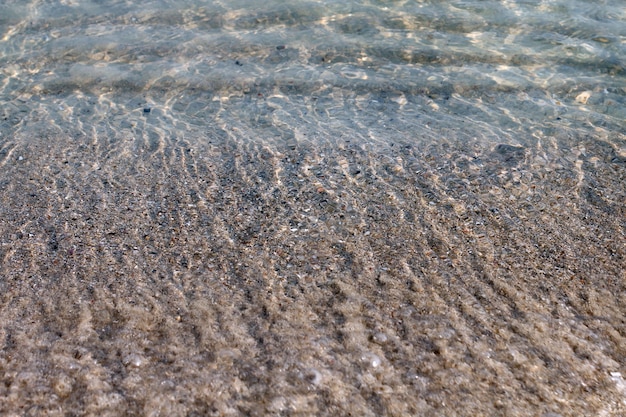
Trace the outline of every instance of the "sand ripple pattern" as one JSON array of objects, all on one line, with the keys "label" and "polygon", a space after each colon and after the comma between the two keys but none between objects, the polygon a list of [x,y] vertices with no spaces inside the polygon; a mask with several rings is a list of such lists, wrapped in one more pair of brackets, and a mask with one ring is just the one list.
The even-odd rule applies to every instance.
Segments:
[{"label": "sand ripple pattern", "polygon": [[45,2],[5,1],[0,7],[0,395],[0,414],[14,416],[259,416],[263,415],[370,416],[626,416],[626,188],[625,21],[623,1],[435,1],[380,2],[370,1],[282,2],[154,0],[142,2]]},{"label": "sand ripple pattern", "polygon": [[151,141],[149,133],[132,141],[51,134],[3,143],[2,203],[0,207],[0,334],[1,410],[30,414],[133,415],[279,415],[439,415],[451,413],[497,415],[578,415],[623,413],[625,397],[620,384],[626,345],[624,324],[625,160],[609,142],[586,138],[555,138],[558,147],[541,149],[477,143],[468,154],[466,143],[418,141],[381,145],[329,140],[324,147],[298,142],[280,144],[246,139],[252,132],[216,130],[205,137]]}]

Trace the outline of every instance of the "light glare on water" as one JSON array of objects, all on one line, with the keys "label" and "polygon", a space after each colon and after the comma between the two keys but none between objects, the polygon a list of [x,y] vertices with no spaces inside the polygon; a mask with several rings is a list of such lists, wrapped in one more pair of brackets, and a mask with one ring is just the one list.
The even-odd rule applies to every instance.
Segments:
[{"label": "light glare on water", "polygon": [[626,143],[626,10],[622,1],[179,1],[15,1],[0,4],[0,380],[0,415],[364,415],[620,416],[626,413],[625,375]]}]

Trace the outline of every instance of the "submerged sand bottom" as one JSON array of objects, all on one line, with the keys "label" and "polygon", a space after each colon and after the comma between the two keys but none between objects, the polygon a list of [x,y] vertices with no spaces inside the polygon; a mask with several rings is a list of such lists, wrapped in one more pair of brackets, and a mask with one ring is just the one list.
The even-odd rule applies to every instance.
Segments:
[{"label": "submerged sand bottom", "polygon": [[284,145],[220,138],[209,141],[173,141],[166,146],[147,143],[111,143],[79,137],[45,136],[5,139],[0,148],[0,414],[8,416],[236,416],[240,415],[419,416],[626,416],[626,339],[625,208],[626,160],[614,143],[596,138],[555,138],[552,147],[519,147],[508,144],[389,144],[386,148],[347,143]]}]

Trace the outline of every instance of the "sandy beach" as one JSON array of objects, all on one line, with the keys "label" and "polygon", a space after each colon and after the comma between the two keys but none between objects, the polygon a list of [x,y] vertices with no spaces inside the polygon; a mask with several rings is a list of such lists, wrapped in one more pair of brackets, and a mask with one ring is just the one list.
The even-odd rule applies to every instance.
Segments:
[{"label": "sandy beach", "polygon": [[143,138],[115,141],[96,135],[92,138],[53,131],[34,137],[4,137],[0,147],[0,414],[7,416],[310,416],[618,416],[626,414],[626,304],[625,293],[626,157],[615,145],[621,138],[554,137],[542,147],[508,144],[401,142],[375,146],[344,140],[316,146],[306,141],[282,144],[216,133],[200,140],[172,139],[168,144]]}]

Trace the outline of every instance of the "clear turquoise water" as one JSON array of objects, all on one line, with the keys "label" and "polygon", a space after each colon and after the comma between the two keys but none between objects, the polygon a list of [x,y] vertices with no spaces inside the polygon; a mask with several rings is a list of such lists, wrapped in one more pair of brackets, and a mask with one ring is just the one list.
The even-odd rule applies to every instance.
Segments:
[{"label": "clear turquoise water", "polygon": [[[152,111],[145,127],[167,146],[167,136],[209,127],[223,130],[238,127],[261,141],[290,140],[299,132],[310,137],[349,132],[357,140],[371,142],[390,140],[438,140],[442,128],[450,138],[530,145],[559,131],[606,136],[625,132],[626,14],[622,1],[406,1],[402,2],[332,1],[203,2],[183,1],[127,1],[25,2],[6,2],[0,6],[0,91],[3,136],[39,128],[94,130],[120,136],[133,131],[131,120],[149,106]],[[623,142],[614,144],[623,152]]]}]

